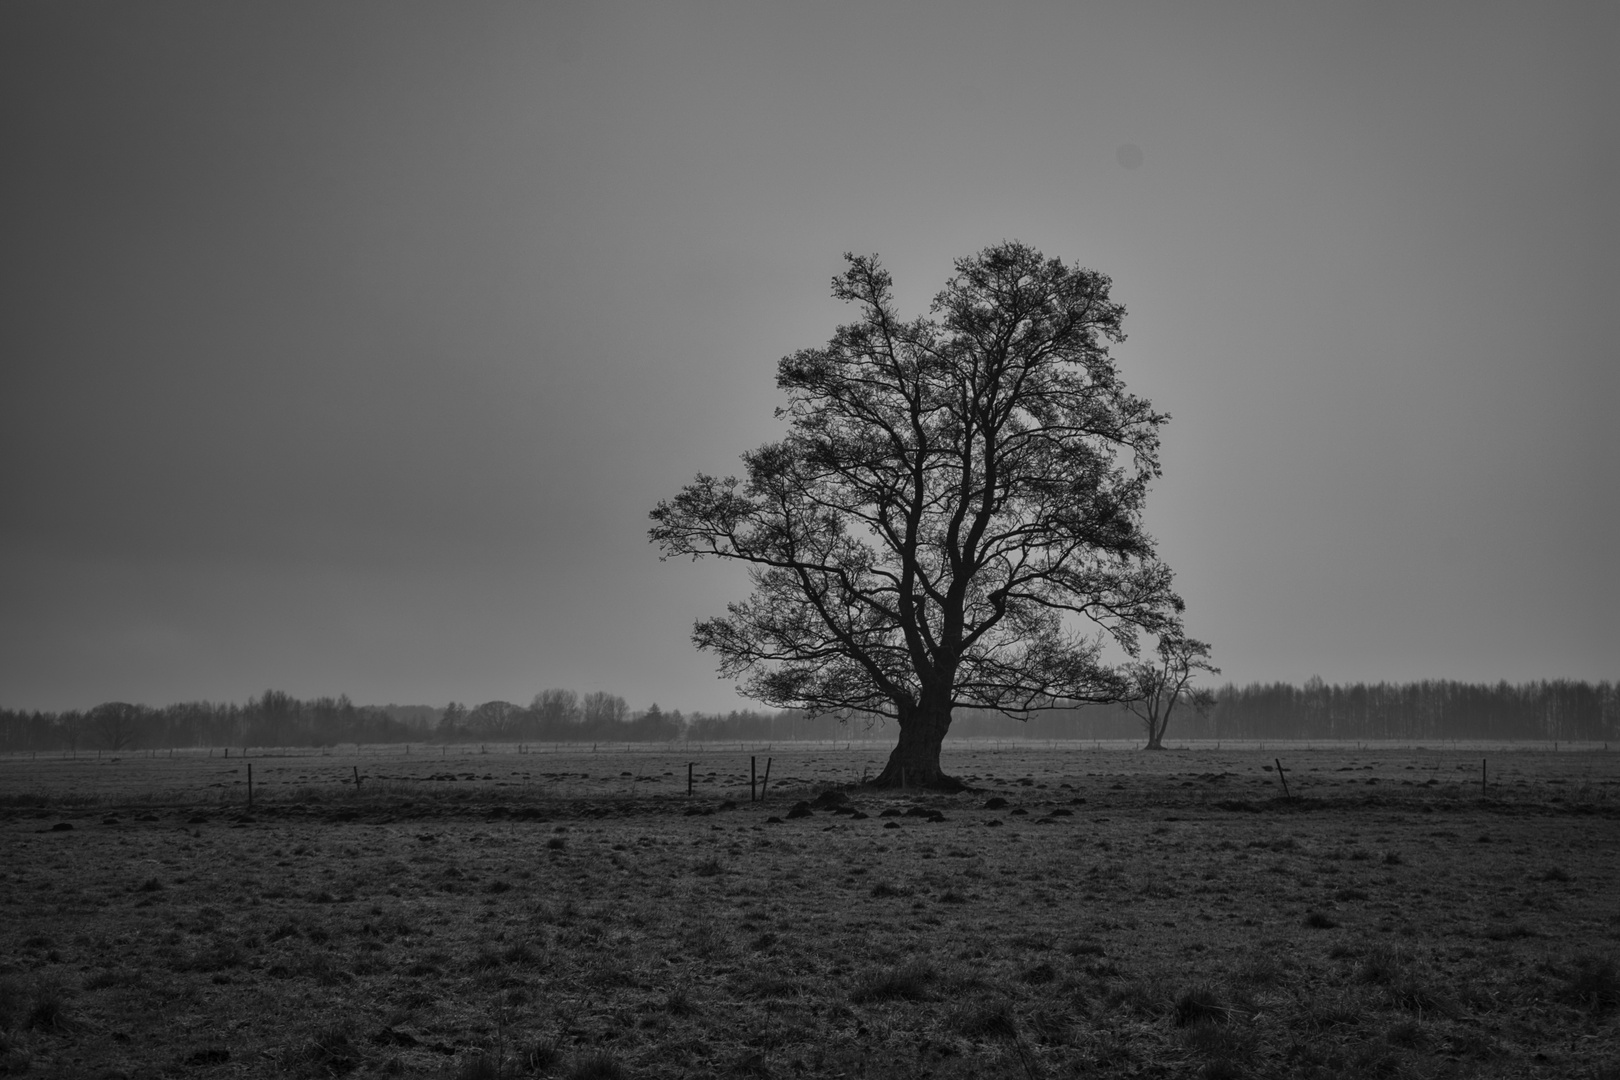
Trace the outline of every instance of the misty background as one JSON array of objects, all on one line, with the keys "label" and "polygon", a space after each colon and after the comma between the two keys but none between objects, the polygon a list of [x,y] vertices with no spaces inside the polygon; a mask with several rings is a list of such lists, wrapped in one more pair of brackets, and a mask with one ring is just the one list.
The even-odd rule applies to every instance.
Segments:
[{"label": "misty background", "polygon": [[735,472],[739,453],[778,435],[773,365],[783,353],[823,343],[848,312],[827,295],[844,251],[882,255],[906,315],[921,313],[957,258],[1008,238],[1112,275],[1131,338],[1115,351],[1127,385],[1173,415],[1147,520],[1226,682],[1613,679],[1620,651],[1620,447],[1615,329],[1620,11],[1610,4],[815,4],[10,3],[0,19],[0,705],[61,710],[107,701],[240,700],[267,688],[367,702],[526,701],[545,686],[600,687],[630,702],[719,711],[745,706],[686,639],[691,623],[747,591],[728,567],[660,563],[646,539],[647,511],[697,472]]}]

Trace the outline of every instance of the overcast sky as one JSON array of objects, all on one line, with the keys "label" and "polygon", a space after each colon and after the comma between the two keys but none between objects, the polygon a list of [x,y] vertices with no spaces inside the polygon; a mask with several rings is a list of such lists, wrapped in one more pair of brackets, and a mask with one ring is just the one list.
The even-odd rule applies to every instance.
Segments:
[{"label": "overcast sky", "polygon": [[1611,3],[1078,4],[45,3],[10,0],[0,14],[0,706],[39,708],[348,692],[358,702],[526,701],[544,687],[610,690],[637,707],[732,708],[742,703],[687,640],[690,625],[746,591],[723,567],[657,561],[646,512],[697,472],[735,472],[739,453],[776,436],[774,362],[852,316],[827,293],[845,250],[882,256],[907,314],[919,314],[958,258],[1008,238],[1112,275],[1130,339],[1115,351],[1127,384],[1172,414],[1148,519],[1188,603],[1188,623],[1234,682],[1620,677],[1620,381],[1617,377],[1620,8]]}]

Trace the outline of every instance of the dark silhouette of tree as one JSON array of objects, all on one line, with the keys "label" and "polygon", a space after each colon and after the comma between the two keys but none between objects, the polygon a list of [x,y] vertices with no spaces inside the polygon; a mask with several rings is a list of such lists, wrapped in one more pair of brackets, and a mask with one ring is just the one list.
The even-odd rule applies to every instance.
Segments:
[{"label": "dark silhouette of tree", "polygon": [[580,714],[578,696],[575,691],[563,689],[549,689],[536,694],[529,709],[535,720],[538,736],[543,739],[565,741],[576,737],[580,724]]},{"label": "dark silhouette of tree", "polygon": [[684,726],[681,715],[678,710],[672,713],[665,713],[655,701],[644,713],[634,717],[624,725],[626,739],[634,741],[653,741],[664,742],[674,740],[682,734]]},{"label": "dark silhouette of tree", "polygon": [[451,701],[445,707],[436,726],[435,733],[440,740],[449,742],[463,737],[466,732],[466,724],[469,710],[464,705]]},{"label": "dark silhouette of tree", "polygon": [[509,702],[496,700],[481,704],[467,714],[464,723],[467,734],[496,741],[515,739],[519,733],[525,710]]},{"label": "dark silhouette of tree", "polygon": [[1210,647],[1205,643],[1176,633],[1160,634],[1153,659],[1142,659],[1126,666],[1133,690],[1124,702],[1125,707],[1142,721],[1147,737],[1145,749],[1156,750],[1163,749],[1162,740],[1172,713],[1178,704],[1185,702],[1202,714],[1212,708],[1215,700],[1211,691],[1193,688],[1190,684],[1200,671],[1218,675],[1220,669],[1209,664]]},{"label": "dark silhouette of tree", "polygon": [[141,706],[122,702],[108,702],[93,708],[88,715],[88,723],[97,741],[105,748],[116,751],[132,748],[140,737],[149,710]]},{"label": "dark silhouette of tree", "polygon": [[623,737],[623,726],[629,715],[628,703],[620,696],[599,691],[585,695],[582,701],[583,728],[587,737],[607,741],[612,741]]},{"label": "dark silhouette of tree", "polygon": [[243,711],[243,730],[240,736],[228,741],[263,746],[310,745],[318,738],[302,701],[283,691],[267,690],[257,699],[249,699]]},{"label": "dark silhouette of tree", "polygon": [[851,256],[832,293],[861,309],[860,321],[839,328],[827,347],[796,352],[779,362],[777,384],[787,395],[788,436],[744,455],[745,478],[702,476],[653,510],[650,537],[666,556],[717,557],[750,566],[753,595],[694,627],[694,643],[717,654],[722,675],[746,677],[743,692],[778,707],[881,715],[898,721],[899,740],[876,784],[957,787],[940,769],[939,752],[956,706],[978,707],[1025,719],[1037,710],[1127,697],[1129,681],[1103,658],[1108,640],[1134,653],[1136,633],[1174,632],[1182,605],[1140,519],[1148,484],[1158,473],[1159,428],[1169,418],[1127,392],[1108,353],[1122,339],[1123,308],[1110,299],[1108,277],[1048,259],[1021,243],[1004,243],[960,261],[927,317],[902,322],[893,305],[891,278],[874,257]]},{"label": "dark silhouette of tree", "polygon": [[727,714],[706,714],[695,712],[686,717],[685,738],[690,742],[755,741],[789,740],[799,738],[827,738],[836,734],[833,721],[820,725],[810,724],[802,713],[789,711],[772,714],[749,710],[745,711],[734,710]]},{"label": "dark silhouette of tree", "polygon": [[0,752],[7,753],[41,749],[55,745],[60,728],[58,714],[35,711],[0,709]]}]

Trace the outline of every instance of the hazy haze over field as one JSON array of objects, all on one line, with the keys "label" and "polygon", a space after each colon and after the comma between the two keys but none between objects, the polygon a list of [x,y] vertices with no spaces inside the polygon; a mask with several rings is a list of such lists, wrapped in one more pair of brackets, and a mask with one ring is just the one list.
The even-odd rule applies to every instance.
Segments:
[{"label": "hazy haze over field", "polygon": [[827,297],[844,250],[882,254],[907,314],[919,313],[958,257],[1010,238],[1113,275],[1131,338],[1116,353],[1128,385],[1173,414],[1149,519],[1189,605],[1188,622],[1232,680],[1616,678],[1620,644],[1620,446],[1615,328],[1620,14],[1613,4],[1039,5],[839,4],[11,4],[0,13],[0,655],[0,705],[62,709],[113,699],[241,698],[269,687],[372,701],[520,700],[549,685],[614,691],[637,705],[730,708],[738,702],[686,639],[691,622],[744,593],[742,578],[707,566],[660,564],[645,538],[647,510],[697,471],[734,472],[738,453],[776,435],[775,359],[824,340],[848,312]]}]

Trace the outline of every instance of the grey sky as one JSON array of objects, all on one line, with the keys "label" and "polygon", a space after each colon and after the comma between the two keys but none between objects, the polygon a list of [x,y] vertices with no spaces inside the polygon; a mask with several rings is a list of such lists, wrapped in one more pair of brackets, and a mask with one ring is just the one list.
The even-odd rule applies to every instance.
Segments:
[{"label": "grey sky", "polygon": [[645,539],[647,510],[697,471],[733,472],[739,453],[775,435],[775,359],[825,340],[845,313],[827,294],[844,250],[880,253],[913,313],[944,283],[951,259],[1010,238],[1109,273],[1130,314],[1118,356],[1128,384],[1173,414],[1149,518],[1189,604],[1188,621],[1232,680],[1620,677],[1620,438],[1615,431],[1620,19],[1613,4],[643,4],[9,3],[0,7],[0,402],[0,705],[57,708],[123,700],[240,699],[269,687],[371,701],[522,700],[549,686],[612,690],[639,706],[732,707],[739,702],[686,641],[690,622],[742,594],[741,579],[714,567],[659,563]]}]

